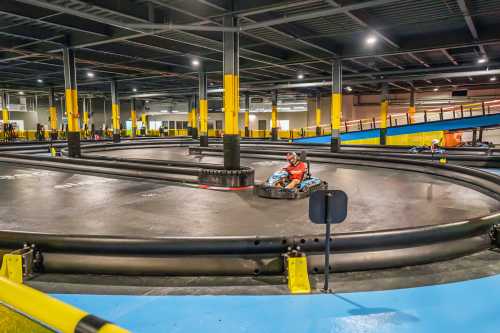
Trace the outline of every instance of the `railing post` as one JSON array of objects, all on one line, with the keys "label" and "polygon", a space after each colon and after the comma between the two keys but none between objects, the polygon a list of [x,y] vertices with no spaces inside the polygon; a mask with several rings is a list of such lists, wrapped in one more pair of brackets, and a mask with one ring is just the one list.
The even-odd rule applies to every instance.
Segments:
[{"label": "railing post", "polygon": [[440,120],[442,121],[444,118],[443,112],[443,108],[441,106],[440,111]]},{"label": "railing post", "polygon": [[376,128],[376,124],[375,117],[372,118],[373,128],[375,129]]},{"label": "railing post", "polygon": [[411,122],[410,118],[409,113],[406,113],[406,121],[408,125],[412,123]]},{"label": "railing post", "polygon": [[389,126],[392,127],[392,115],[389,115]]},{"label": "railing post", "polygon": [[361,118],[359,121],[359,127],[361,131],[363,130],[363,126]]},{"label": "railing post", "polygon": [[485,108],[485,104],[486,103],[482,102],[482,114],[485,115],[485,110],[486,112]]},{"label": "railing post", "polygon": [[346,132],[348,132],[347,120],[346,122],[345,120],[345,124]]},{"label": "railing post", "polygon": [[462,119],[464,117],[463,106],[464,105],[460,105],[460,109],[461,117]]},{"label": "railing post", "polygon": [[427,111],[424,111],[424,123],[427,123],[428,120],[427,115]]},{"label": "railing post", "polygon": [[473,115],[472,106],[470,109],[470,115],[472,118]]}]

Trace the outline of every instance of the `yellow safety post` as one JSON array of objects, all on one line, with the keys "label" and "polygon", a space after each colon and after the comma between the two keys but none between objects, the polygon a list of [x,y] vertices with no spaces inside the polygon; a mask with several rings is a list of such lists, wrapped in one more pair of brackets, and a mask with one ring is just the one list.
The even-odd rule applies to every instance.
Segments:
[{"label": "yellow safety post", "polygon": [[64,333],[85,332],[112,333],[125,333],[129,331],[119,327],[100,318],[91,315],[86,312],[74,307],[34,289],[19,283],[0,277],[0,302],[4,303],[14,310],[44,324],[50,328]]},{"label": "yellow safety post", "polygon": [[246,137],[250,137],[250,96],[248,92],[246,93],[245,94],[245,105],[246,109],[244,115],[244,136]]},{"label": "yellow safety post", "polygon": [[120,107],[118,98],[117,83],[114,79],[112,82],[111,80],[111,89],[112,111],[112,118],[113,138],[113,142],[120,142],[121,135],[120,116]]},{"label": "yellow safety post", "polygon": [[310,293],[311,291],[307,267],[307,259],[305,255],[299,256],[286,256],[287,261],[288,281],[288,287],[291,293],[296,294]]},{"label": "yellow safety post", "polygon": [[3,277],[17,283],[23,283],[23,274],[22,259],[22,255],[18,254],[12,254],[4,254],[3,257],[2,264],[0,268],[0,277]]}]

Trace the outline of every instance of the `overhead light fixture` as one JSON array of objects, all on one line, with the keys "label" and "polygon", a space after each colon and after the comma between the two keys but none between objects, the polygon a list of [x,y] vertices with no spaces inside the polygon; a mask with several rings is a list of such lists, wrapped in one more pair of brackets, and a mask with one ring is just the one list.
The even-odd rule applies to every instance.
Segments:
[{"label": "overhead light fixture", "polygon": [[434,88],[433,91],[435,91],[435,92],[439,90],[439,88]]},{"label": "overhead light fixture", "polygon": [[298,80],[299,79],[303,79],[304,78],[304,74],[300,73],[297,75]]},{"label": "overhead light fixture", "polygon": [[486,63],[488,59],[485,57],[481,57],[483,58],[479,58],[477,61],[479,64]]},{"label": "overhead light fixture", "polygon": [[192,65],[196,67],[200,65],[200,61],[197,59],[193,59],[191,63],[192,63]]},{"label": "overhead light fixture", "polygon": [[366,44],[369,45],[373,45],[377,42],[377,38],[374,36],[368,36],[366,39]]},{"label": "overhead light fixture", "polygon": [[149,103],[151,101],[147,100],[146,99],[145,103]]},{"label": "overhead light fixture", "polygon": [[19,91],[18,94],[20,95],[24,95],[24,92],[23,91]]},{"label": "overhead light fixture", "polygon": [[496,77],[491,77],[490,80],[491,81],[493,82],[496,81]]},{"label": "overhead light fixture", "polygon": [[352,91],[352,87],[348,86],[344,89],[346,89],[346,91],[351,92]]},{"label": "overhead light fixture", "polygon": [[87,77],[92,78],[96,75],[95,74],[91,72],[87,72]]},{"label": "overhead light fixture", "polygon": [[133,88],[132,90],[133,92],[137,92],[137,88]]},{"label": "overhead light fixture", "polygon": [[43,83],[43,80],[41,79],[37,79],[38,84],[39,83]]}]

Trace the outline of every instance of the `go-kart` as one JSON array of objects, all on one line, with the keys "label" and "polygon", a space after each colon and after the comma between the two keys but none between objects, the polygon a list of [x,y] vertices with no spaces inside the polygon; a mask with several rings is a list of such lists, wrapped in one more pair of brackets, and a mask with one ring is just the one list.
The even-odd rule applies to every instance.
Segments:
[{"label": "go-kart", "polygon": [[313,192],[320,189],[328,189],[328,183],[323,181],[316,177],[312,177],[308,172],[304,177],[304,178],[295,189],[287,189],[285,188],[288,183],[288,171],[281,170],[272,174],[265,183],[256,186],[256,194],[261,197],[276,199],[299,199],[307,197]]},{"label": "go-kart", "polygon": [[446,151],[444,149],[440,148],[438,148],[433,151],[432,151],[431,147],[427,146],[415,146],[410,149],[409,152],[414,153],[425,153],[440,154],[444,154]]}]

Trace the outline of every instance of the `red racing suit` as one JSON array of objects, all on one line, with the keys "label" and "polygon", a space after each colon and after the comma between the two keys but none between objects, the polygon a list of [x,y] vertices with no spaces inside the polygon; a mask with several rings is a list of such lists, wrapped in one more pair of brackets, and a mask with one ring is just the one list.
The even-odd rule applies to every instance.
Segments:
[{"label": "red racing suit", "polygon": [[302,180],[307,171],[307,164],[304,162],[298,162],[296,166],[290,163],[283,169],[288,172],[290,181],[291,180]]}]

